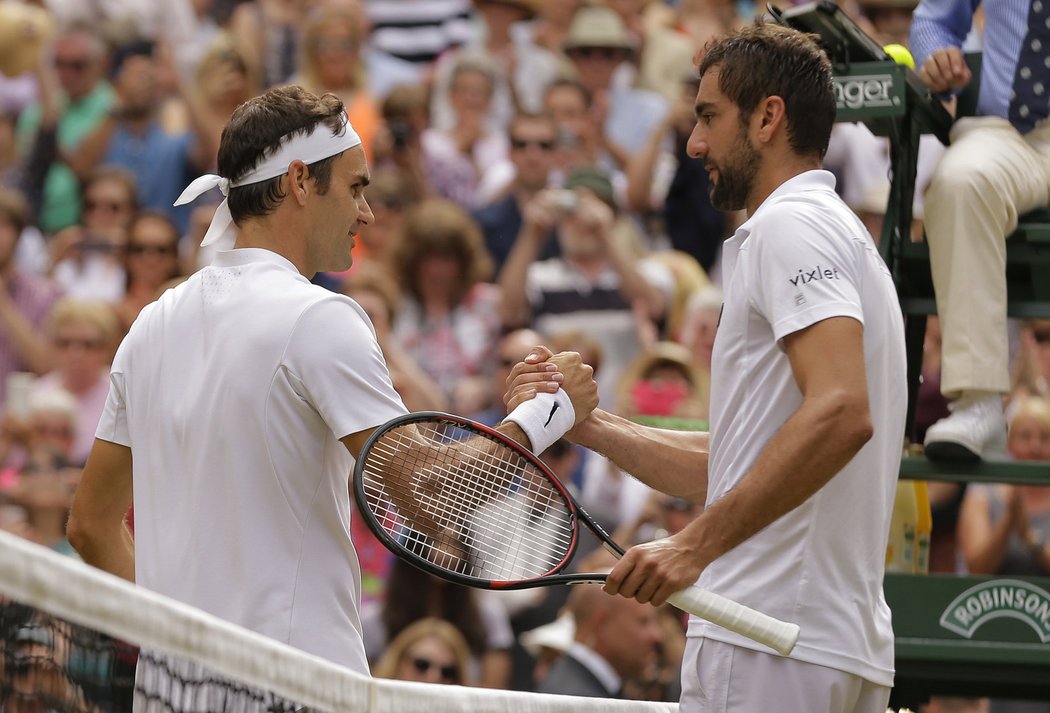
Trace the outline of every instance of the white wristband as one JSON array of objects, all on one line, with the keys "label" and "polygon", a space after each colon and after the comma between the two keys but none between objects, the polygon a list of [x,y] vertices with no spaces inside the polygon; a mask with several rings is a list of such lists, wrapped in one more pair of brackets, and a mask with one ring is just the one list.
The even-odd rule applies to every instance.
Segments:
[{"label": "white wristband", "polygon": [[575,412],[569,395],[560,387],[556,393],[543,392],[537,393],[535,397],[519,405],[504,419],[503,424],[509,421],[518,425],[529,438],[532,452],[539,456],[572,428],[575,422]]}]

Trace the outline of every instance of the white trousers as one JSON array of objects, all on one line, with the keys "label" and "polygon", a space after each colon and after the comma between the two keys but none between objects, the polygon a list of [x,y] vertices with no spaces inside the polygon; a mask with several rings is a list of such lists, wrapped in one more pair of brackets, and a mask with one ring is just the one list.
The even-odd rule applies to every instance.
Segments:
[{"label": "white trousers", "polygon": [[955,397],[963,390],[1009,392],[1005,237],[1016,229],[1021,214],[1050,204],[1050,120],[1045,120],[1023,137],[1007,120],[996,117],[972,117],[959,119],[951,130],[951,141],[925,194],[925,228],[943,340],[941,390],[947,397]]},{"label": "white trousers", "polygon": [[760,652],[704,638],[690,637],[687,641],[682,664],[682,691],[679,713],[769,713],[776,710],[785,713],[886,713],[891,689],[839,670]]}]

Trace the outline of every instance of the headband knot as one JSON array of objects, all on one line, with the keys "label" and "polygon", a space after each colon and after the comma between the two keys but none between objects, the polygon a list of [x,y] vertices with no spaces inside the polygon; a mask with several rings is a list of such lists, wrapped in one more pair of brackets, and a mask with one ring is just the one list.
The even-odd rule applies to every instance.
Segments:
[{"label": "headband knot", "polygon": [[235,239],[235,226],[229,209],[227,197],[231,188],[257,183],[283,175],[293,161],[299,160],[308,165],[338,154],[361,144],[361,140],[344,113],[342,127],[334,133],[328,132],[323,124],[318,124],[311,132],[304,134],[291,133],[283,137],[276,148],[265,155],[261,163],[236,181],[214,174],[205,174],[193,180],[184,190],[173,205],[178,206],[192,202],[201,195],[217,187],[224,196],[201,243],[202,247],[210,245],[227,236],[231,245]]}]

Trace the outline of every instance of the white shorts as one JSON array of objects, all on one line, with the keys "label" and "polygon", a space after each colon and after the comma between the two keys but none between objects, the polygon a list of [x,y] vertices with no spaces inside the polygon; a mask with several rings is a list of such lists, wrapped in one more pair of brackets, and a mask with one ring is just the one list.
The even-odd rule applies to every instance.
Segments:
[{"label": "white shorts", "polygon": [[891,689],[839,670],[756,651],[705,638],[690,637],[687,641],[682,664],[682,691],[679,713],[766,713],[773,711],[816,713],[886,713]]}]

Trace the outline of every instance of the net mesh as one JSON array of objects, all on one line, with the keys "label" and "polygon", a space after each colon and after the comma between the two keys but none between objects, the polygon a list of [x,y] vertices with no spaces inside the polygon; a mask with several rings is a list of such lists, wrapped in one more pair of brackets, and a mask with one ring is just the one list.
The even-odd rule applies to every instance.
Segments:
[{"label": "net mesh", "polygon": [[391,429],[378,438],[363,462],[363,489],[368,510],[391,539],[443,569],[480,580],[513,581],[538,577],[556,570],[569,556],[574,540],[575,520],[563,495],[534,463],[501,441],[452,421],[417,421]]},{"label": "net mesh", "polygon": [[11,713],[162,711],[172,712],[309,711],[320,713],[439,713],[568,713],[572,711],[675,711],[676,705],[578,698],[369,679],[121,580],[0,530],[0,712]]}]

